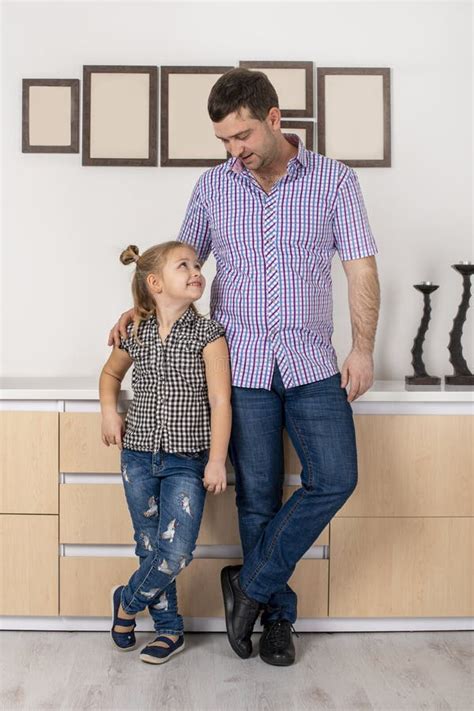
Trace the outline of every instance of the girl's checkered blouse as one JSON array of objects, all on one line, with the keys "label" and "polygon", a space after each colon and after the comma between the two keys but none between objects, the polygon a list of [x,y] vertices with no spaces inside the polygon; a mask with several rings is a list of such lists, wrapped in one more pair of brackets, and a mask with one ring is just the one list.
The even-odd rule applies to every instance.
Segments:
[{"label": "girl's checkered blouse", "polygon": [[155,452],[160,450],[168,452],[196,452],[210,447],[210,411],[204,361],[202,351],[207,344],[225,335],[225,328],[217,321],[199,316],[189,307],[174,324],[164,344],[159,334],[157,320],[155,315],[140,323],[138,330],[139,345],[132,335],[133,323],[129,324],[126,339],[121,338],[120,348],[126,351],[134,361],[132,375],[133,399],[125,419],[126,429],[122,446],[127,449]]}]

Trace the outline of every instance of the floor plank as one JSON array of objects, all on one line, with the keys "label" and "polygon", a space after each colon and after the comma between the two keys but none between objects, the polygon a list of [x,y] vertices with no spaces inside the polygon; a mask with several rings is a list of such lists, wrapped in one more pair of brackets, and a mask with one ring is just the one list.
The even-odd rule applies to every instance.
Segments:
[{"label": "floor plank", "polygon": [[[248,660],[241,660],[232,653],[224,634],[187,634],[185,651],[162,666],[146,665],[138,659],[138,649],[153,637],[147,633],[138,634],[139,648],[129,653],[118,652],[111,645],[108,632],[61,632],[5,631],[0,633],[0,708],[5,711],[47,709],[51,711],[129,709],[140,711],[162,709],[168,711],[312,711],[321,709],[395,711],[441,710],[470,711],[474,708],[474,633],[466,632],[307,633],[296,639],[297,663],[289,668],[272,667],[263,663],[257,655]],[[258,635],[254,635],[254,647],[258,650]]]}]

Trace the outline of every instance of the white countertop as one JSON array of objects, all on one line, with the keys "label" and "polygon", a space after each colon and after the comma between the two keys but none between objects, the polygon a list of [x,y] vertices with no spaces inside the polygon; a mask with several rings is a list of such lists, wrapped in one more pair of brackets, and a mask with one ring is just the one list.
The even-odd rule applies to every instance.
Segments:
[{"label": "white countertop", "polygon": [[[76,378],[46,377],[35,378],[21,377],[6,377],[0,379],[0,400],[68,400],[99,401],[98,377],[80,377]],[[441,389],[422,388],[406,390],[404,381],[376,381],[371,389],[357,400],[357,402],[392,402],[465,403],[474,402],[474,390],[470,388],[453,386],[446,388],[442,382]],[[125,380],[119,397],[124,400],[131,400],[133,395],[129,381]]]}]

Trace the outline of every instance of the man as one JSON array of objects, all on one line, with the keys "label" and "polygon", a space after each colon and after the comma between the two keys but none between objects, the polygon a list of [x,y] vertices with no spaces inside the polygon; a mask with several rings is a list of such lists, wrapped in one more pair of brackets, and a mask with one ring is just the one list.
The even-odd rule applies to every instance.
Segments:
[{"label": "man", "polygon": [[[203,262],[213,250],[217,268],[211,291],[211,316],[225,326],[231,361],[233,422],[229,454],[236,474],[236,497],[244,561],[242,566],[226,566],[221,575],[228,636],[233,650],[244,659],[252,654],[251,633],[261,609],[264,629],[260,642],[260,657],[267,663],[283,666],[293,664],[296,655],[291,634],[296,617],[296,596],[287,583],[299,560],[355,489],[357,481],[357,459],[351,403],[373,385],[373,351],[379,307],[379,288],[375,259],[376,249],[355,172],[345,165],[305,149],[296,136],[282,135],[277,94],[264,73],[235,68],[221,77],[210,91],[208,109],[215,133],[232,157],[226,162],[203,173],[195,186],[178,239],[194,246]],[[331,341],[332,329],[331,258],[337,249],[347,276],[353,345],[339,372]],[[302,463],[301,485],[282,507],[284,474],[282,436],[285,427]],[[123,315],[109,338],[109,345],[123,333],[133,311]]]}]

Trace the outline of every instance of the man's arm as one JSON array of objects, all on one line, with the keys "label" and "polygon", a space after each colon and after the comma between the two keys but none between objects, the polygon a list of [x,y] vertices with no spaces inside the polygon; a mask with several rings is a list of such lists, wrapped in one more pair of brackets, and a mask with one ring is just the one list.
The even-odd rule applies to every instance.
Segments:
[{"label": "man's arm", "polygon": [[348,290],[350,313],[352,329],[352,349],[341,368],[341,387],[346,387],[350,381],[350,390],[348,394],[349,403],[359,397],[373,385],[373,355],[380,303],[380,291],[375,256],[370,256],[365,258],[350,260],[343,260],[342,264],[348,280]]}]

